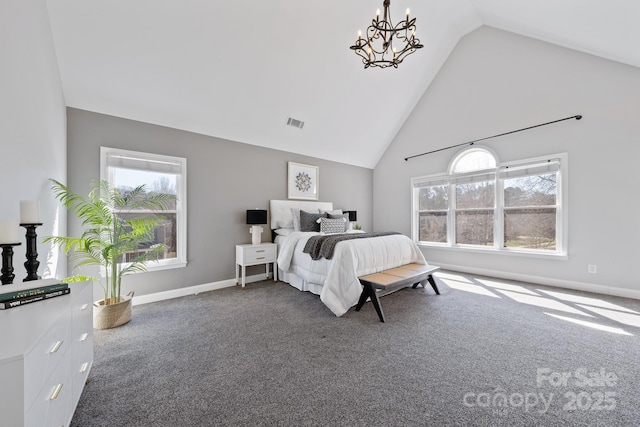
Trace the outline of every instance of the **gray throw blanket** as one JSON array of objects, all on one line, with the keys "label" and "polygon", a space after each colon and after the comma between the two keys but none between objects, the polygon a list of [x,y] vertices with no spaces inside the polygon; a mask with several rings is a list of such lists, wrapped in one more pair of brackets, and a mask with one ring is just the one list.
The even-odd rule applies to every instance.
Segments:
[{"label": "gray throw blanket", "polygon": [[356,239],[369,238],[390,235],[401,234],[397,232],[369,232],[367,233],[353,233],[311,236],[308,240],[303,251],[305,253],[309,253],[313,260],[317,260],[321,258],[330,259],[332,258],[336,244],[342,241]]}]

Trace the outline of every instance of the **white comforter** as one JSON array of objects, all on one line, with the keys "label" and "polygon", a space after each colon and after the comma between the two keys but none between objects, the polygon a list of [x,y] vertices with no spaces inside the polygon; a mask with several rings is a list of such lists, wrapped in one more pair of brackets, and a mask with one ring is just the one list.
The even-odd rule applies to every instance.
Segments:
[{"label": "white comforter", "polygon": [[370,238],[348,240],[340,242],[336,245],[333,258],[329,260],[323,259],[313,261],[310,255],[302,252],[309,237],[319,234],[311,232],[294,232],[279,240],[279,252],[277,261],[279,269],[287,273],[293,273],[310,283],[323,284],[319,299],[337,316],[341,316],[357,303],[363,288],[357,277],[409,263],[426,264],[423,254],[414,242],[404,235],[392,235]]}]

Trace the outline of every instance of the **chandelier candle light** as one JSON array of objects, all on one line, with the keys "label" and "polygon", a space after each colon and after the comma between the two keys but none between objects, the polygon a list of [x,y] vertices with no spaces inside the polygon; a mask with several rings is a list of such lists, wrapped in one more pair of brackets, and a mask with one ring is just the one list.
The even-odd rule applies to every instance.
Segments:
[{"label": "chandelier candle light", "polygon": [[415,24],[416,18],[410,18],[410,10],[406,9],[406,18],[395,25],[392,24],[389,9],[391,0],[383,0],[383,7],[384,11],[382,21],[380,17],[380,9],[376,10],[376,15],[364,36],[358,31],[358,39],[354,45],[349,48],[363,59],[364,68],[373,67],[386,68],[392,66],[396,69],[404,58],[419,49],[423,47],[419,39],[415,37],[416,28]]}]

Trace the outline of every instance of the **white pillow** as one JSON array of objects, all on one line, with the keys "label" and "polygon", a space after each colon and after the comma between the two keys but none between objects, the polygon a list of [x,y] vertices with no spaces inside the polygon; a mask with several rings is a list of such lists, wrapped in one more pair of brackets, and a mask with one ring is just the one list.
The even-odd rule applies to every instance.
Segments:
[{"label": "white pillow", "polygon": [[291,228],[280,228],[275,230],[274,230],[277,235],[285,236],[291,234],[294,230]]},{"label": "white pillow", "polygon": [[292,229],[293,231],[293,223],[292,219],[291,221],[278,220],[280,221],[277,221],[277,227],[280,229]]},{"label": "white pillow", "polygon": [[[293,227],[294,231],[300,231],[300,213],[301,209],[299,208],[291,208],[292,215],[293,221]],[[305,212],[316,214],[319,213],[319,212],[318,208],[314,210],[305,210]]]}]

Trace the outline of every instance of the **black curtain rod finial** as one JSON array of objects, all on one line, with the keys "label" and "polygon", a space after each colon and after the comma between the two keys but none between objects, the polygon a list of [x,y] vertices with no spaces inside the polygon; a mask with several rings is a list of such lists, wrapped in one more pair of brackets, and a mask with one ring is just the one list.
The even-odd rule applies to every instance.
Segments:
[{"label": "black curtain rod finial", "polygon": [[582,115],[577,115],[575,116],[576,120],[580,120],[582,119]]}]

